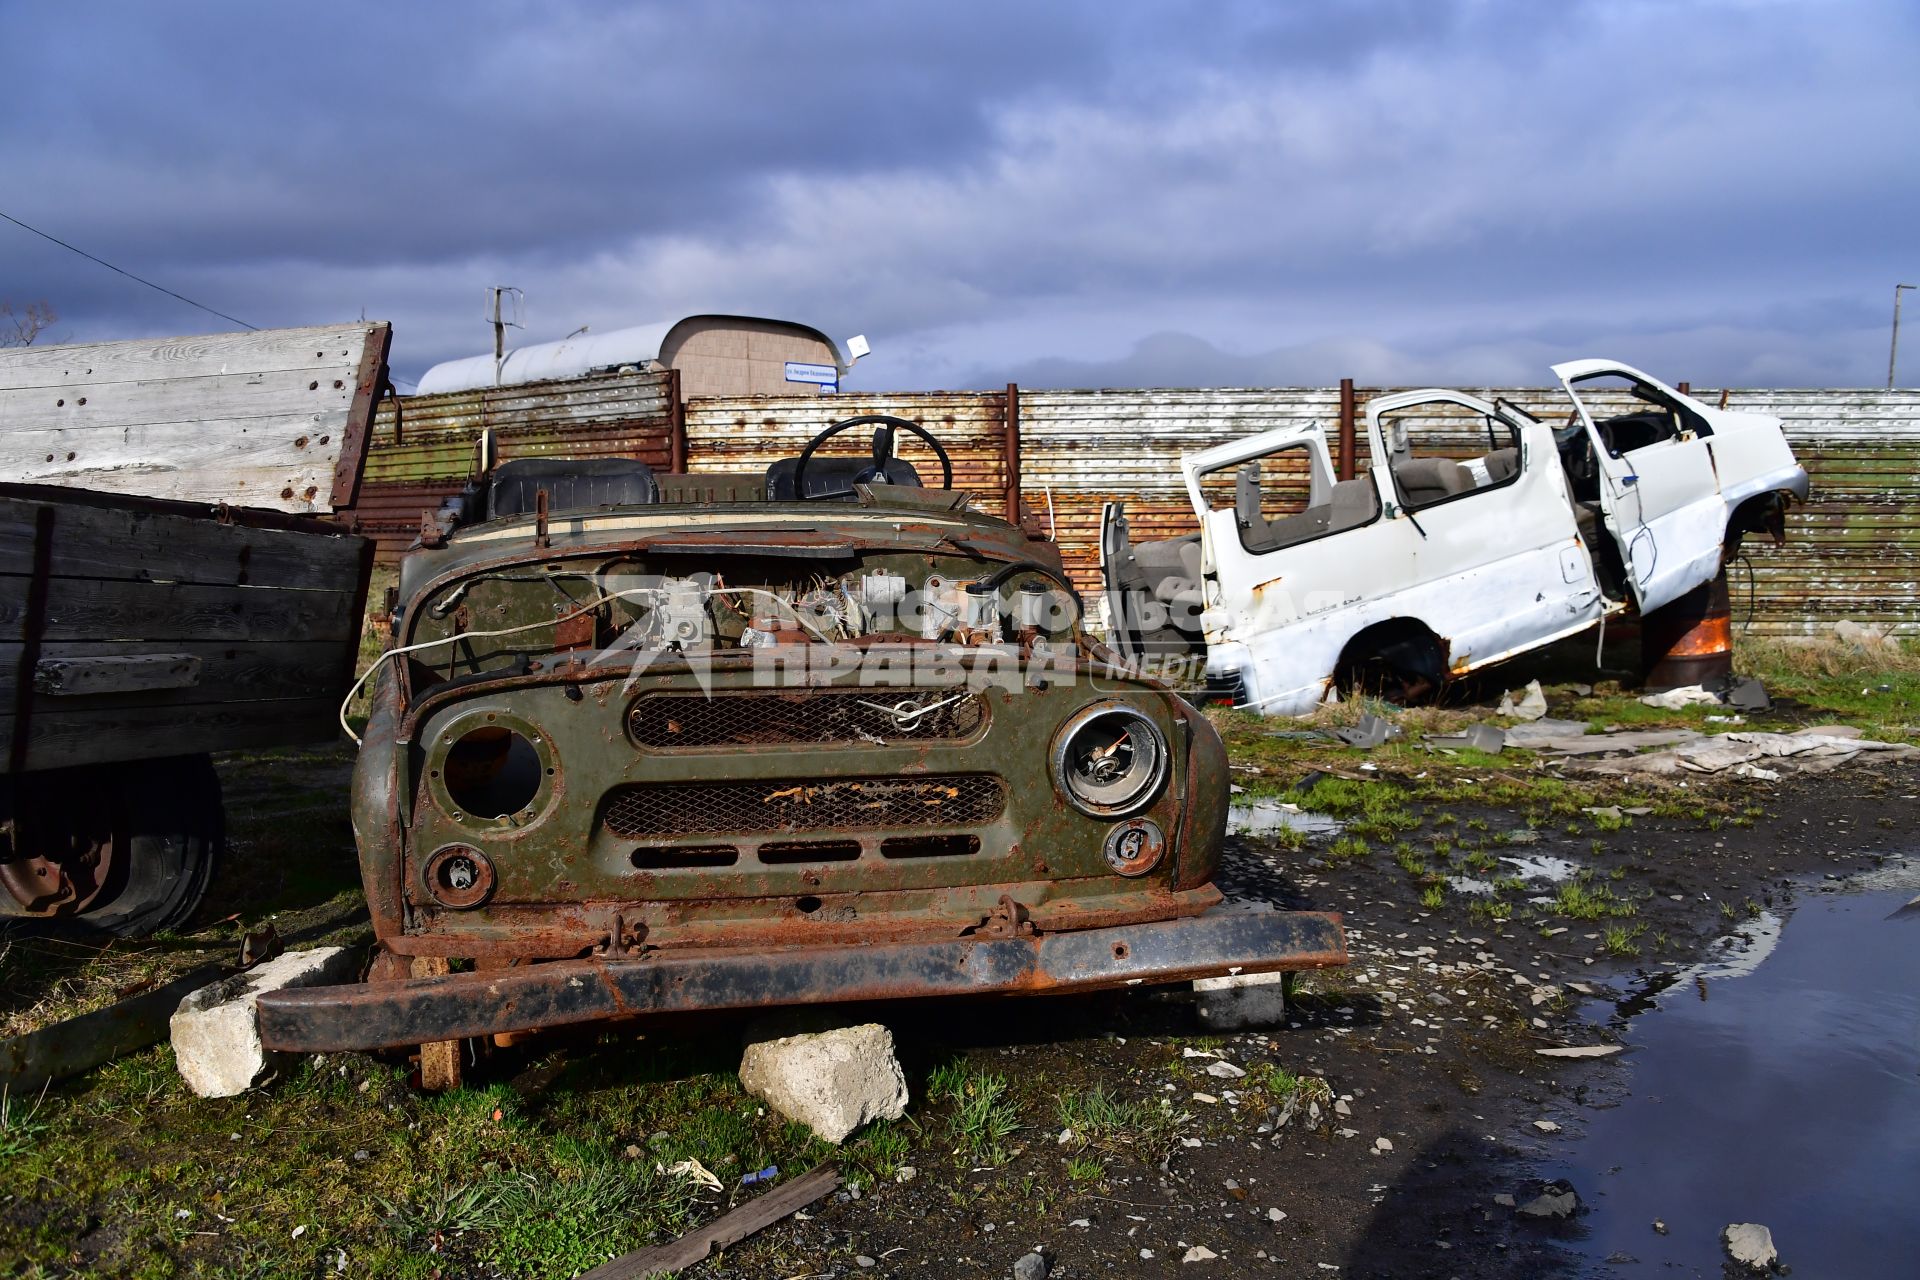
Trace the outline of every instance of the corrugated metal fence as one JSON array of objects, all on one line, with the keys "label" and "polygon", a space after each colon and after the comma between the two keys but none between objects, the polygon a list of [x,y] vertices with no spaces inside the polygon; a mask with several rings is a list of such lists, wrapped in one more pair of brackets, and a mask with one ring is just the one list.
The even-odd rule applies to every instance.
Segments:
[{"label": "corrugated metal fence", "polygon": [[[380,410],[357,514],[390,560],[413,538],[421,512],[458,488],[470,471],[480,427],[494,427],[500,456],[639,456],[655,466],[707,473],[760,471],[833,422],[857,414],[888,412],[922,422],[954,459],[956,487],[975,490],[979,509],[1005,514],[1009,457],[1018,454],[1021,504],[1043,529],[1053,529],[1073,576],[1088,587],[1097,582],[1098,518],[1104,501],[1124,500],[1135,538],[1143,540],[1190,532],[1197,526],[1177,471],[1179,455],[1274,428],[1316,421],[1335,437],[1340,397],[1336,388],[1018,391],[1012,415],[1004,391],[694,399],[677,406],[667,375],[628,373],[386,402]],[[1791,516],[1786,547],[1751,543],[1750,566],[1734,569],[1735,615],[1745,618],[1751,593],[1755,632],[1798,633],[1841,618],[1880,624],[1920,624],[1920,513],[1920,391],[1731,390],[1726,407],[1778,415],[1813,483],[1812,503]],[[1502,397],[1555,423],[1570,410],[1564,390],[1557,388],[1473,388],[1481,398]],[[925,447],[903,435],[898,448],[934,484],[939,471]],[[1366,467],[1364,401],[1387,390],[1362,388],[1357,466]],[[856,428],[833,452],[862,452],[870,434]],[[1696,397],[1717,404],[1720,390],[1694,388]]]}]

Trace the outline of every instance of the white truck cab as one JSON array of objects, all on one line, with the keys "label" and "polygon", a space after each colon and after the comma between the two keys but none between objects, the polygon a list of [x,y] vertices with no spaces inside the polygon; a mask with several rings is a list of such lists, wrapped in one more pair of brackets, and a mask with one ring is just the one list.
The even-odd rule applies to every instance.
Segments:
[{"label": "white truck cab", "polygon": [[1624,608],[1655,609],[1712,580],[1741,534],[1765,527],[1779,534],[1786,503],[1806,496],[1807,482],[1774,418],[1713,409],[1626,365],[1589,359],[1555,367],[1572,401],[1565,424],[1554,426],[1511,405],[1441,388],[1379,396],[1366,405],[1370,472],[1337,481],[1323,430],[1316,426],[1283,428],[1185,456],[1180,465],[1200,531],[1165,541],[1131,544],[1120,503],[1103,511],[1102,548],[1111,643],[1132,663],[1204,661],[1207,682],[1242,706],[1274,714],[1304,713],[1336,686],[1417,699],[1455,676],[1573,634]]}]

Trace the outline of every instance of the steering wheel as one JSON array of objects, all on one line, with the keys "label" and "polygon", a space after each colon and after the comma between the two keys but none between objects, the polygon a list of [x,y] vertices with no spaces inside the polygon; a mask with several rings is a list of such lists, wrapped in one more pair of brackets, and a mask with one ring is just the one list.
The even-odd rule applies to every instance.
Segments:
[{"label": "steering wheel", "polygon": [[849,418],[833,424],[811,439],[797,458],[793,474],[795,496],[803,500],[840,497],[852,492],[851,488],[809,495],[803,482],[807,466],[814,452],[831,438],[855,426],[876,424],[871,446],[871,465],[855,475],[853,484],[869,483],[877,479],[885,480],[885,466],[893,459],[895,429],[903,429],[919,437],[935,452],[943,471],[941,490],[952,490],[953,468],[948,454],[937,440],[919,424],[894,415],[872,414]]}]

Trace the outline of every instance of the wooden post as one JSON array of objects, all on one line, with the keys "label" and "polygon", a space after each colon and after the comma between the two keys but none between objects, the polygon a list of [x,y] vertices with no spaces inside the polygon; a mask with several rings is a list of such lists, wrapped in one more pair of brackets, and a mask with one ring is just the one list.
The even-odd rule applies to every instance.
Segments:
[{"label": "wooden post", "polygon": [[1354,479],[1356,472],[1355,390],[1352,378],[1342,378],[1339,385],[1339,404],[1337,478],[1342,481]]},{"label": "wooden post", "polygon": [[1019,387],[1014,383],[1009,383],[1005,391],[1003,430],[1006,520],[1017,526],[1021,520],[1021,495],[1020,470],[1021,464]]},{"label": "wooden post", "polygon": [[682,475],[687,469],[687,445],[684,402],[681,395],[681,374],[677,368],[668,369],[669,429],[669,472]]}]

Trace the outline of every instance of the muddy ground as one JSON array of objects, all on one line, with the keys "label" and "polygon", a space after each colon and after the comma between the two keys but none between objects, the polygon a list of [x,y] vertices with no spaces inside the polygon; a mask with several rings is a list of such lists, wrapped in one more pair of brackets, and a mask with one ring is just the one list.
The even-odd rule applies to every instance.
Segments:
[{"label": "muddy ground", "polygon": [[[1599,782],[1522,755],[1433,757],[1403,744],[1366,754],[1274,737],[1268,721],[1223,718],[1245,802],[1293,803],[1340,820],[1340,830],[1231,838],[1222,882],[1237,896],[1345,913],[1352,965],[1305,979],[1281,1024],[1250,1033],[1208,1032],[1184,991],[872,1008],[895,1031],[914,1097],[907,1119],[867,1127],[837,1153],[766,1113],[734,1079],[743,1019],[715,1018],[542,1039],[474,1063],[466,1088],[437,1099],[412,1091],[406,1061],[350,1054],[305,1062],[254,1094],[214,1103],[187,1096],[162,1045],[0,1110],[0,1276],[559,1276],[710,1219],[749,1195],[740,1176],[776,1164],[782,1179],[837,1157],[853,1186],[696,1269],[701,1277],[1003,1275],[1037,1249],[1054,1277],[1192,1275],[1520,1277],[1578,1273],[1561,1247],[1581,1223],[1519,1214],[1542,1190],[1534,1171],[1624,1079],[1621,1060],[1555,1061],[1538,1049],[1608,1043],[1608,1031],[1577,1008],[1586,993],[1629,1000],[1762,910],[1788,905],[1795,882],[1852,874],[1912,845],[1920,766],[1905,761],[1783,781],[1697,780],[1689,787]],[[282,927],[353,937],[353,851],[335,800],[348,757],[322,752],[222,762],[237,821],[235,855],[194,933],[75,961],[73,939],[16,932],[0,944],[1,1013],[15,1031],[93,1004],[222,950],[266,914]],[[1646,724],[1632,701],[1552,691],[1556,714]],[[1881,737],[1917,717],[1914,679],[1882,690]],[[1833,717],[1829,706],[1784,702],[1767,728]],[[693,1158],[726,1188],[705,1191],[665,1167]],[[1557,859],[1565,879],[1526,878]]]}]

